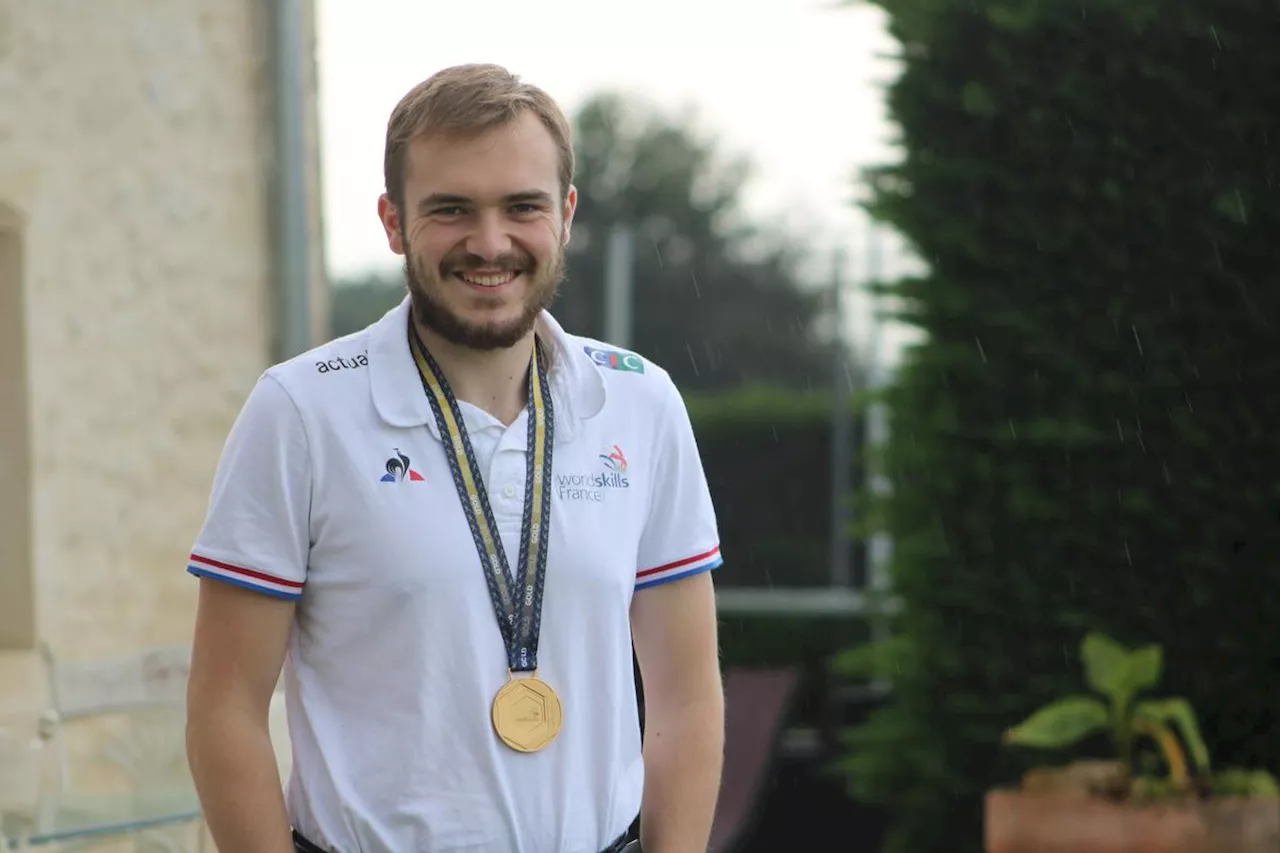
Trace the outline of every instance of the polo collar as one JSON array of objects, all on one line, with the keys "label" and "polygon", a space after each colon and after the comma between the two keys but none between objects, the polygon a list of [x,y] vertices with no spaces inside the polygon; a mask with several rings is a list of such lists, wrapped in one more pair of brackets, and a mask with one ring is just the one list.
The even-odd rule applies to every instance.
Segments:
[{"label": "polo collar", "polygon": [[[410,300],[408,296],[369,328],[369,372],[373,404],[380,417],[389,425],[408,428],[426,425],[434,437],[440,438],[438,426],[422,385],[408,339]],[[571,439],[581,428],[582,422],[599,414],[605,403],[605,383],[583,348],[576,345],[550,313],[544,310],[536,322],[536,328],[543,341],[554,346],[553,362],[548,377],[555,405],[557,443]]]}]

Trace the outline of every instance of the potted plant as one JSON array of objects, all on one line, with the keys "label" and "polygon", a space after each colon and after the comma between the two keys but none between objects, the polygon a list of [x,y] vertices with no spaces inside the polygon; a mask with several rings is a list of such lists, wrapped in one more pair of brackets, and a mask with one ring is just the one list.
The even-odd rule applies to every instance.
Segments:
[{"label": "potted plant", "polygon": [[1117,753],[1114,761],[1077,761],[1063,767],[1037,768],[1025,774],[1018,789],[989,791],[985,802],[985,841],[987,853],[1266,853],[1280,852],[1280,787],[1266,770],[1212,769],[1192,706],[1183,698],[1142,698],[1160,680],[1164,658],[1158,645],[1129,649],[1101,634],[1091,634],[1082,641],[1081,654],[1087,684],[1097,695],[1071,695],[1052,701],[1006,732],[1002,741],[1011,746],[1050,749],[1065,749],[1098,732],[1108,733]]}]

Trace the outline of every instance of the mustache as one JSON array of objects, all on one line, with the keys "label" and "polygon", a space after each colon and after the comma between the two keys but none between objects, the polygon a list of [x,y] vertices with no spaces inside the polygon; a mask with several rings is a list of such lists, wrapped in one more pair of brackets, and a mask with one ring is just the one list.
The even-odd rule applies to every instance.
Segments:
[{"label": "mustache", "polygon": [[470,253],[463,253],[447,256],[440,264],[442,270],[449,273],[473,271],[483,269],[501,269],[517,271],[528,271],[535,266],[533,259],[525,253],[519,252],[509,252],[494,258],[486,258]]}]

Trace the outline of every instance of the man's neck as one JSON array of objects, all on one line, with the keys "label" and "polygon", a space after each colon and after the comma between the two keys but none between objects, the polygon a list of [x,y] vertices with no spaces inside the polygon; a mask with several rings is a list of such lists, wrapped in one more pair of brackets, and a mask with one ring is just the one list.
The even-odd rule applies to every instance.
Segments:
[{"label": "man's neck", "polygon": [[443,373],[456,399],[469,403],[491,414],[505,425],[513,423],[527,404],[527,386],[534,336],[533,330],[511,348],[483,351],[457,345],[415,322],[417,334]]}]

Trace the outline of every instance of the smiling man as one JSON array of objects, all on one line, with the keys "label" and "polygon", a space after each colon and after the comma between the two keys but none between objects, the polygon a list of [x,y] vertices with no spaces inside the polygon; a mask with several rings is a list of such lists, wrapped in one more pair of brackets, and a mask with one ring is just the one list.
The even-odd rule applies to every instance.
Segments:
[{"label": "smiling man", "polygon": [[[188,752],[207,821],[219,849],[239,853],[592,853],[622,849],[638,814],[645,853],[704,853],[720,782],[724,722],[711,571],[721,564],[715,515],[685,405],[668,375],[652,361],[564,331],[549,312],[560,282],[577,199],[569,124],[550,96],[493,65],[472,65],[443,70],[407,93],[389,119],[379,214],[391,251],[404,257],[408,296],[371,327],[267,370],[254,388],[229,437],[216,473],[208,515],[187,567],[201,581],[189,700]],[[268,706],[283,667],[293,751],[293,772],[283,793],[268,733]],[[645,684],[645,736],[641,744],[632,665],[633,649]]]}]

